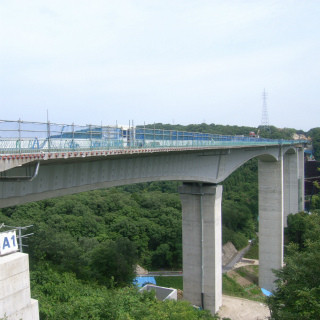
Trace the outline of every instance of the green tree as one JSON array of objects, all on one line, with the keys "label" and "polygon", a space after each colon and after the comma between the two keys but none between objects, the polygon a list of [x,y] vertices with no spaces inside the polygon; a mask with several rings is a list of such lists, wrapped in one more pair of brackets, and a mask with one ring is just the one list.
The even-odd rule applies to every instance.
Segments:
[{"label": "green tree", "polygon": [[303,212],[299,212],[301,213],[294,214],[290,214],[287,218],[287,223],[288,227],[286,228],[285,233],[287,237],[287,241],[288,243],[293,242],[297,244],[298,244],[300,249],[304,247],[305,237],[308,226],[308,224],[306,218],[307,213]]},{"label": "green tree", "polygon": [[288,222],[287,234],[290,241],[294,241],[289,244],[286,251],[285,262],[285,266],[280,270],[274,271],[277,277],[276,286],[273,296],[268,298],[268,304],[272,315],[272,319],[276,320],[281,319],[314,320],[320,318],[320,267],[319,263],[320,255],[320,214],[316,213],[308,214],[302,212],[295,215],[289,215]]},{"label": "green tree", "polygon": [[320,159],[320,127],[316,127],[318,128],[314,128],[310,130],[309,130],[308,134],[311,138],[312,139],[312,143],[314,151],[314,155],[317,161],[318,160]]},{"label": "green tree", "polygon": [[33,297],[39,300],[40,316],[41,320],[61,320],[70,319],[85,320],[89,319],[96,320],[123,320],[127,319],[136,320],[156,320],[160,319],[183,320],[194,320],[201,319],[205,320],[216,319],[207,311],[196,310],[188,302],[172,301],[163,302],[156,299],[154,293],[140,293],[133,286],[115,289],[110,290],[91,281],[90,283],[79,280],[73,273],[65,272],[58,272],[47,264],[43,264],[31,272],[31,289]]},{"label": "green tree", "polygon": [[108,241],[100,244],[92,250],[90,268],[93,278],[97,279],[100,284],[104,284],[108,287],[113,287],[114,285],[121,286],[129,285],[133,280],[135,276],[135,266],[137,262],[136,248],[134,244],[126,238],[119,238],[114,241]]},{"label": "green tree", "polygon": [[[315,188],[317,191],[317,193],[312,196],[311,203],[311,210],[320,210],[320,185],[318,181],[314,181],[313,183]],[[319,173],[320,173],[320,168],[317,168]]]},{"label": "green tree", "polygon": [[304,248],[306,240],[315,241],[320,240],[320,213],[316,211],[310,214],[304,212],[300,212],[296,214],[290,214],[287,219],[288,228],[284,231],[288,238],[288,243],[293,242],[299,245],[299,247],[301,250]]},{"label": "green tree", "polygon": [[307,240],[303,251],[299,251],[299,245],[291,243],[288,248],[287,256],[285,260],[286,264],[283,269],[275,272],[278,279],[276,282],[277,289],[275,290],[274,295],[268,298],[268,303],[271,313],[272,319],[278,320],[286,319],[309,320],[316,320],[320,319],[320,268],[319,264],[320,254],[320,240],[313,242]]}]

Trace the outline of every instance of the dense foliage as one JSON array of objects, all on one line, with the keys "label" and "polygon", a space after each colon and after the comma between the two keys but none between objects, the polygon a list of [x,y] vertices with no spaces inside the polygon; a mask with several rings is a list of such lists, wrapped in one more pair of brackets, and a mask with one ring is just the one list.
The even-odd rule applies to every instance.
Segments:
[{"label": "dense foliage", "polygon": [[277,139],[292,139],[293,135],[297,130],[290,128],[282,128],[282,129],[271,126],[268,129],[261,127],[236,126],[213,124],[208,124],[204,123],[200,124],[191,124],[186,126],[180,125],[176,125],[156,123],[152,125],[145,125],[144,127],[148,128],[152,128],[168,130],[174,130],[192,132],[201,132],[214,134],[225,135],[241,135],[248,136],[250,132],[255,132],[256,135],[264,138]]},{"label": "dense foliage", "polygon": [[32,296],[40,301],[40,316],[41,320],[89,319],[98,320],[128,320],[138,320],[142,319],[149,320],[167,319],[178,320],[187,319],[191,320],[196,319],[215,319],[206,311],[201,311],[194,309],[191,305],[186,302],[175,302],[173,301],[161,302],[156,299],[153,293],[138,293],[134,287],[129,287],[114,289],[111,290],[93,283],[87,283],[77,279],[74,274],[65,272],[58,272],[47,265],[44,265],[31,272]]},{"label": "dense foliage", "polygon": [[264,138],[277,139],[283,139],[290,140],[293,138],[293,134],[296,133],[296,130],[291,128],[277,128],[273,126],[270,126],[267,130],[262,128],[259,131],[259,133],[260,137]]},{"label": "dense foliage", "polygon": [[320,127],[316,127],[318,128],[314,128],[309,131],[308,134],[311,138],[312,139],[312,143],[314,152],[314,155],[316,160],[320,160]]},{"label": "dense foliage", "polygon": [[[320,210],[320,188],[319,177],[318,179],[313,181],[313,193],[310,199],[310,208],[309,208],[311,211]],[[318,172],[318,177],[320,174],[320,167],[317,168]]]},{"label": "dense foliage", "polygon": [[[125,263],[135,264],[138,258],[141,264],[147,267],[181,267],[181,206],[178,194],[162,193],[158,191],[148,192],[143,191],[130,193],[119,189],[110,189],[108,190],[100,190],[27,204],[19,207],[2,209],[1,220],[9,225],[34,225],[33,231],[34,235],[29,240],[31,263],[37,263],[41,260],[49,261],[59,266],[60,271],[72,271],[82,278],[91,278],[90,270],[94,268],[94,275],[100,268],[95,264],[101,255],[112,256],[115,252],[117,265],[105,267],[119,271]],[[127,256],[129,262],[125,262],[122,256]],[[119,279],[115,278],[117,284]]]},{"label": "dense foliage", "polygon": [[302,212],[297,214],[288,216],[288,222],[287,235],[290,242],[287,248],[285,260],[286,263],[283,269],[275,272],[278,278],[276,282],[277,288],[272,296],[267,300],[272,314],[272,319],[276,320],[280,319],[315,320],[320,318],[320,268],[319,264],[320,258],[320,214],[316,212],[309,214]]},{"label": "dense foliage", "polygon": [[200,132],[216,134],[223,135],[248,135],[252,131],[257,132],[257,128],[244,126],[234,126],[214,124],[208,124],[204,123],[200,124],[192,124],[185,126],[177,124],[178,125],[165,124],[157,123],[152,125],[146,125],[145,128],[152,128],[168,130],[172,130],[192,132]]},{"label": "dense foliage", "polygon": [[223,223],[223,243],[230,241],[234,244],[237,249],[245,247],[250,239],[254,238],[257,230],[258,218],[258,189],[257,166],[257,160],[253,159],[232,174],[224,181],[223,186],[222,221]]}]

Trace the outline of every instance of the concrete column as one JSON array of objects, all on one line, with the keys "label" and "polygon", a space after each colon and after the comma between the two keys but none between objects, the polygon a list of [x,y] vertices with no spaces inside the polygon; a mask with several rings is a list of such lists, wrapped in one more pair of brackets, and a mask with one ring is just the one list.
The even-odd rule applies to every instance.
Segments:
[{"label": "concrete column", "polygon": [[259,286],[271,291],[275,288],[274,284],[275,276],[272,271],[272,269],[280,269],[283,265],[283,213],[284,209],[283,202],[283,162],[282,155],[279,161],[267,161],[259,160],[258,176],[259,184],[259,266]]},{"label": "concrete column", "polygon": [[294,214],[299,212],[299,194],[298,171],[299,173],[298,166],[298,153],[286,153],[283,158],[284,184],[284,217],[283,219],[285,228],[287,225],[287,216],[290,214]]},{"label": "concrete column", "polygon": [[304,211],[305,209],[305,183],[304,185],[305,174],[304,167],[305,169],[304,152],[304,147],[297,149],[298,167],[298,211]]},{"label": "concrete column", "polygon": [[183,249],[183,276],[184,298],[193,304],[204,308],[211,311],[214,315],[222,304],[222,250],[221,227],[221,212],[222,186],[185,183],[179,189],[182,206],[182,227]]}]

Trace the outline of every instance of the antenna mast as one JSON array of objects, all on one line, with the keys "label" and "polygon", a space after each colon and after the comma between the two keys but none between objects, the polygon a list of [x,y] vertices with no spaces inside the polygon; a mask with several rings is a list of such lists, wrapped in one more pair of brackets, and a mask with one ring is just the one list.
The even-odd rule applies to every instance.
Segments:
[{"label": "antenna mast", "polygon": [[269,122],[267,107],[267,94],[265,88],[262,95],[263,99],[262,115],[261,124],[261,129],[268,131],[270,131]]}]

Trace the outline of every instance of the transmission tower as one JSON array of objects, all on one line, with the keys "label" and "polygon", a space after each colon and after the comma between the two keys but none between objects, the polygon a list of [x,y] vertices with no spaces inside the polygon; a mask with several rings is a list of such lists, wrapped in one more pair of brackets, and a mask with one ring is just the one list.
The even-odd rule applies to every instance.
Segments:
[{"label": "transmission tower", "polygon": [[269,123],[268,113],[267,108],[267,94],[265,90],[265,88],[262,95],[263,99],[262,114],[261,125],[261,129],[268,131],[270,130]]}]

